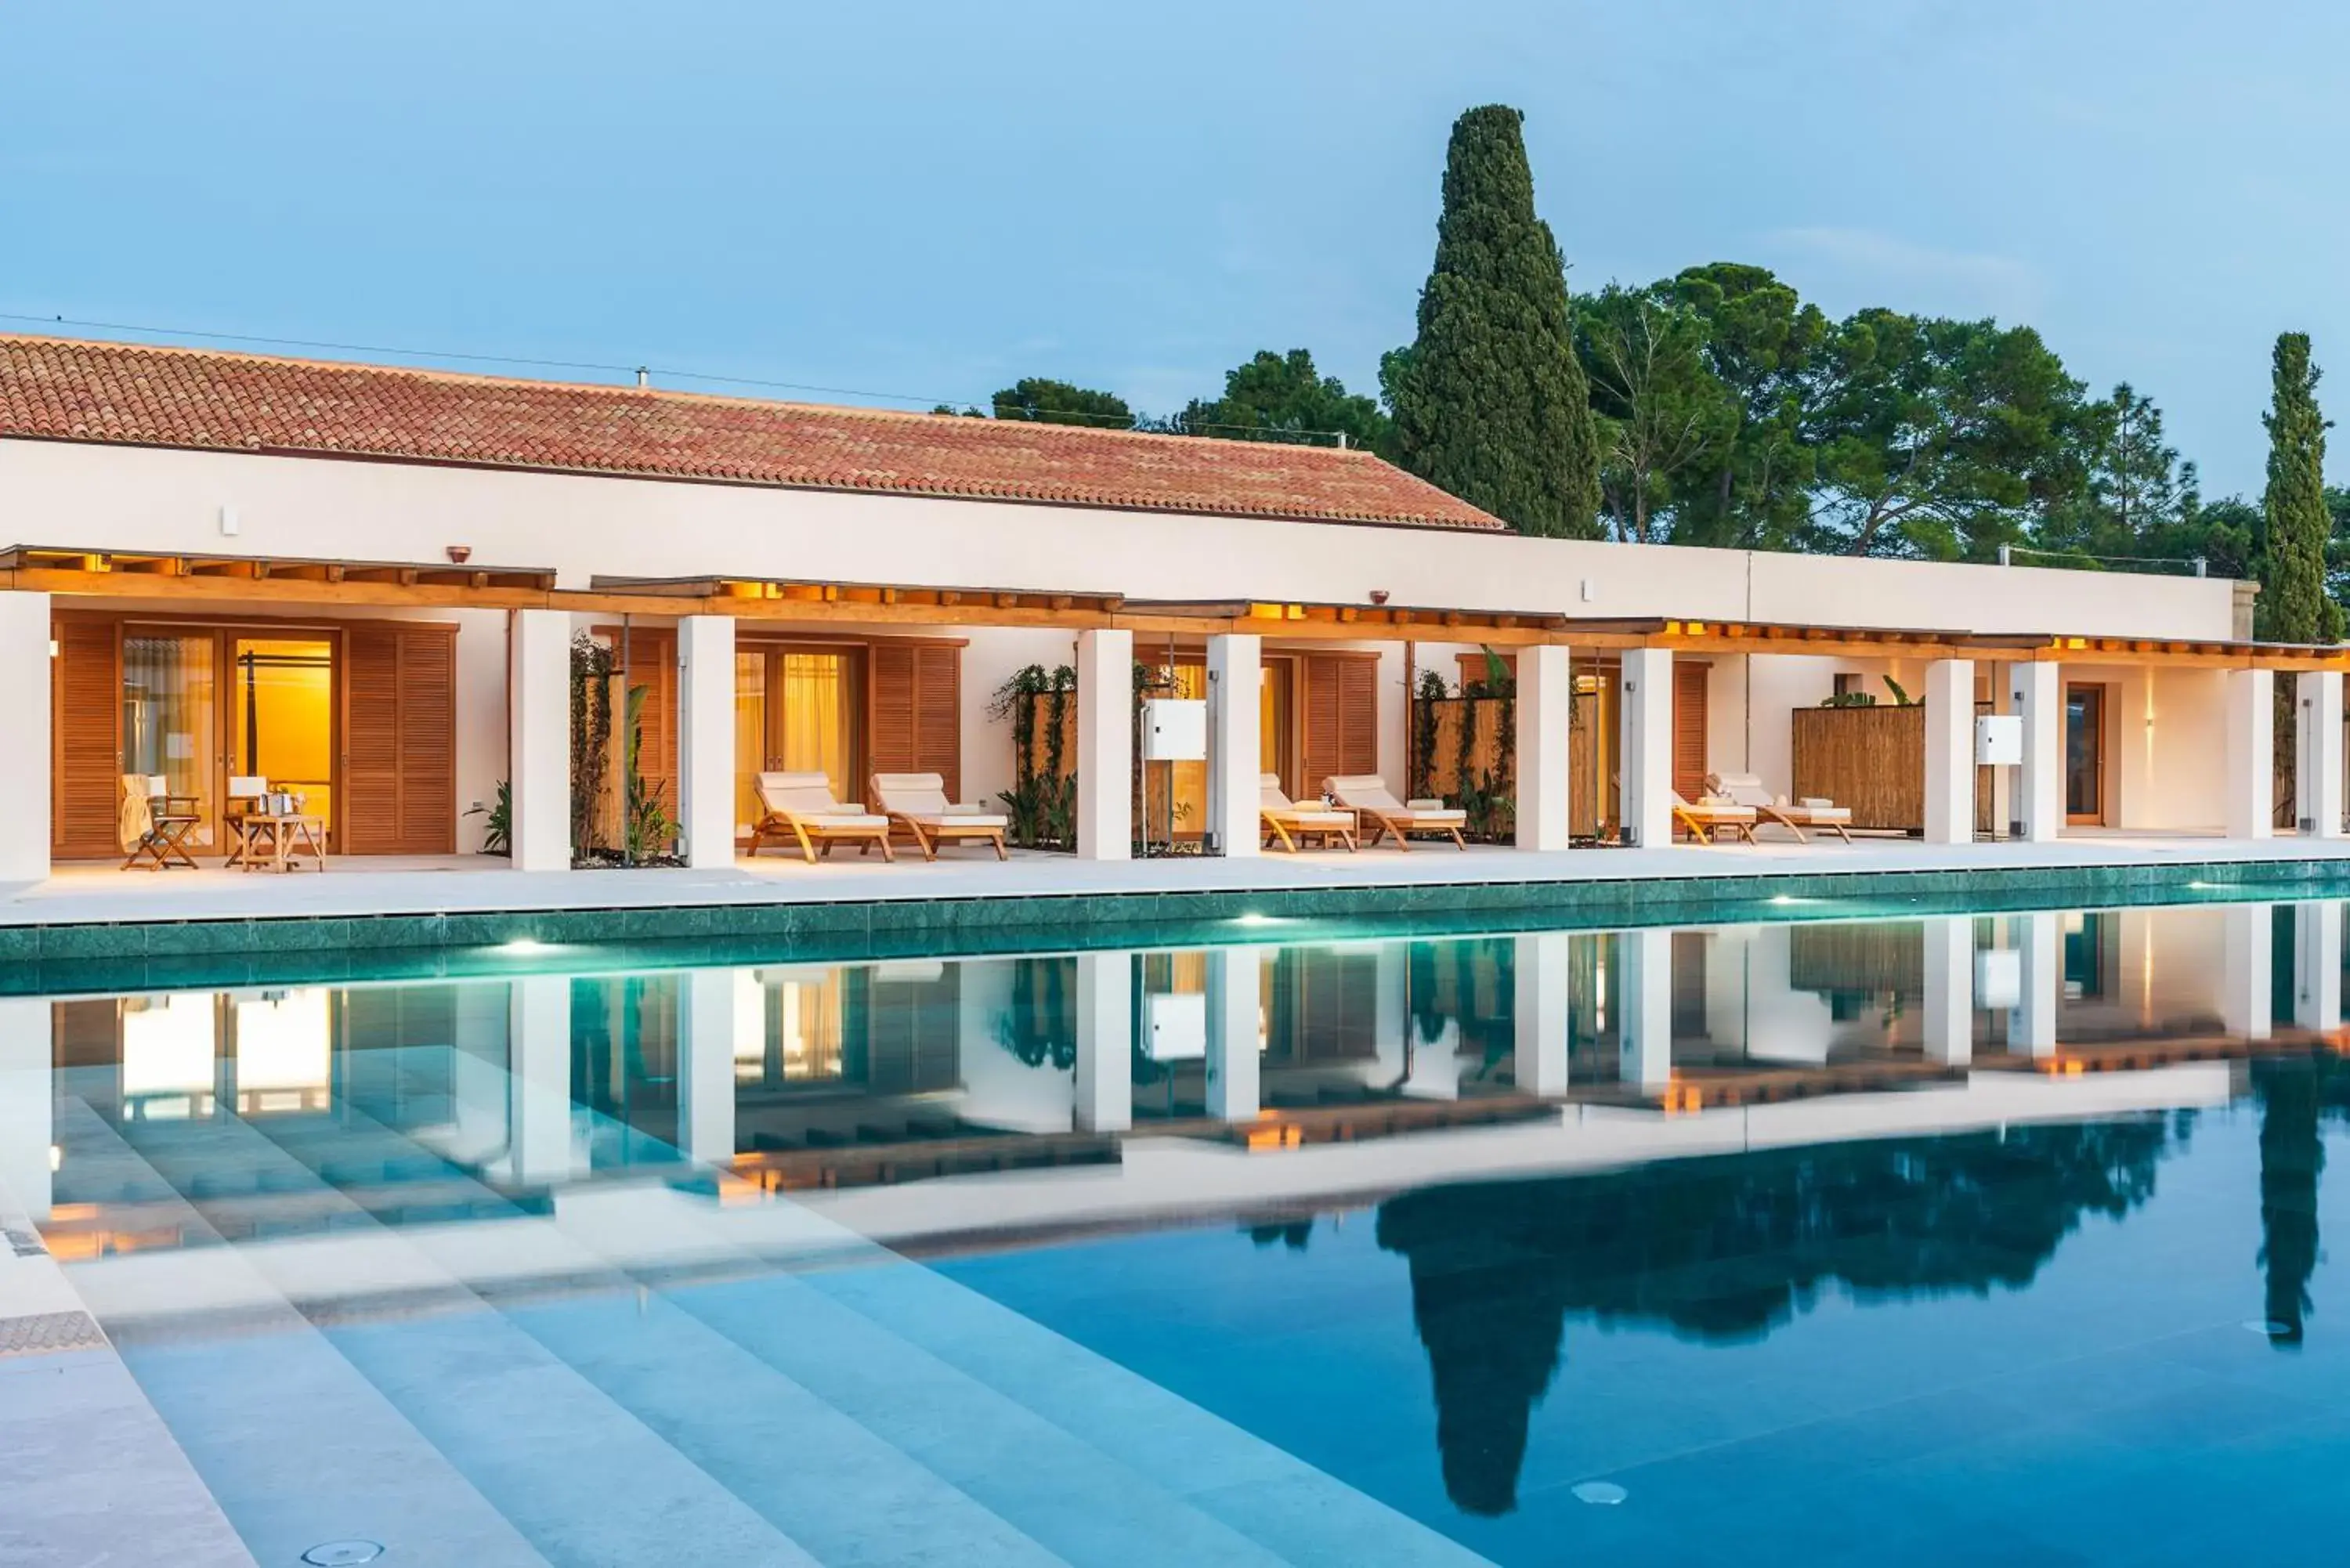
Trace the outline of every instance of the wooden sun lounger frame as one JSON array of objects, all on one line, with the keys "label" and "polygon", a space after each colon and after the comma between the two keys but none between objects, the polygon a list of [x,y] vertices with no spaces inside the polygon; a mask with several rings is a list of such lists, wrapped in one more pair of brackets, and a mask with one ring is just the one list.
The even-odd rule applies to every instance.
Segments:
[{"label": "wooden sun lounger frame", "polygon": [[1811,818],[1808,808],[1799,805],[1783,806],[1764,799],[1734,803],[1753,811],[1759,820],[1768,820],[1788,828],[1794,835],[1799,844],[1808,844],[1809,840],[1804,829],[1807,826],[1814,830],[1834,832],[1846,844],[1852,844],[1848,822]]},{"label": "wooden sun lounger frame", "polygon": [[890,824],[887,819],[878,825],[827,824],[818,813],[806,815],[773,808],[762,799],[763,817],[753,828],[747,854],[754,857],[765,842],[780,845],[795,839],[806,861],[813,866],[821,855],[827,858],[837,843],[858,841],[860,857],[878,845],[886,862],[895,861],[889,840]]},{"label": "wooden sun lounger frame", "polygon": [[1676,800],[1672,806],[1673,816],[1689,829],[1694,841],[1702,845],[1712,845],[1718,841],[1711,836],[1723,828],[1730,829],[1750,845],[1756,844],[1753,829],[1757,808],[1741,805],[1735,809],[1744,815],[1733,817],[1709,812],[1701,803],[1694,805]]},{"label": "wooden sun lounger frame", "polygon": [[1306,823],[1297,819],[1305,815],[1347,815],[1350,813],[1334,814],[1305,807],[1295,807],[1289,814],[1261,805],[1260,813],[1263,838],[1269,842],[1277,839],[1285,852],[1297,853],[1302,840],[1319,836],[1326,844],[1335,835],[1350,853],[1358,850],[1358,815],[1355,828],[1334,823]]},{"label": "wooden sun lounger frame", "polygon": [[[902,826],[913,838],[926,862],[936,862],[938,846],[942,843],[972,841],[991,844],[1000,862],[1009,860],[1005,837],[1008,825],[1001,820],[957,822],[955,813],[913,813],[889,808],[886,794],[877,775],[868,780],[872,799],[883,807],[879,814],[888,817],[893,828]],[[976,817],[993,814],[972,814]]]}]

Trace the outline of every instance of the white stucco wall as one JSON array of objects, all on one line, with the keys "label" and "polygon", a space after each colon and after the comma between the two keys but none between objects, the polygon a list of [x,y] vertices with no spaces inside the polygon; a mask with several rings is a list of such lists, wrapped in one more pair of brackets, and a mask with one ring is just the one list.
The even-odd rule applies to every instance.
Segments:
[{"label": "white stucco wall", "polygon": [[[1451,532],[479,470],[411,464],[0,440],[0,542],[89,548],[430,561],[463,544],[477,565],[554,568],[565,587],[585,587],[595,574],[767,576],[1120,593],[1132,599],[1262,597],[1348,603],[1384,588],[1398,604],[1611,617],[1667,616],[2005,632],[2227,638],[2234,592],[2229,582],[1555,541]],[[1792,776],[1785,712],[1826,696],[1837,670],[1895,673],[1916,694],[1923,667],[1826,658],[1711,659],[1710,748],[1715,767],[1743,766],[1780,791]],[[460,625],[459,809],[488,802],[505,770],[505,616],[495,611],[411,611]],[[963,795],[984,802],[1011,784],[1009,744],[984,700],[1023,664],[1068,661],[1074,639],[1064,632],[973,628],[964,635]],[[2139,826],[2202,826],[2218,816],[2198,794],[2219,747],[2200,743],[2211,705],[2191,672],[2165,701],[2193,732],[2177,766],[2141,771]],[[1404,774],[1405,670],[1400,644],[1358,644],[1378,651],[1379,765],[1398,783]],[[1453,646],[1422,644],[1418,662],[1457,678]],[[460,823],[460,848],[478,846],[480,818]],[[222,507],[234,507],[240,532],[220,534]]]}]

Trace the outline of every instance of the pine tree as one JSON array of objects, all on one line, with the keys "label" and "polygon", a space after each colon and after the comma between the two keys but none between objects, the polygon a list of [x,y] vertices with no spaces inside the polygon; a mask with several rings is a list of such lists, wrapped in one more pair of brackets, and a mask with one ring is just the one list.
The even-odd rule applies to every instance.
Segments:
[{"label": "pine tree", "polygon": [[2344,610],[2327,596],[2325,551],[2332,526],[2323,479],[2325,421],[2314,397],[2320,372],[2310,361],[2310,338],[2304,333],[2284,333],[2277,339],[2272,360],[2272,408],[2262,419],[2272,439],[2263,503],[2266,542],[2260,607],[2263,636],[2277,641],[2338,643],[2344,633]]},{"label": "pine tree", "polygon": [[1449,148],[1435,263],[1419,304],[1417,341],[1388,368],[1399,451],[1407,468],[1529,535],[1599,538],[1599,449],[1584,374],[1575,357],[1563,260],[1549,227],[1535,215],[1520,111],[1501,105],[1471,109],[1454,123]]}]

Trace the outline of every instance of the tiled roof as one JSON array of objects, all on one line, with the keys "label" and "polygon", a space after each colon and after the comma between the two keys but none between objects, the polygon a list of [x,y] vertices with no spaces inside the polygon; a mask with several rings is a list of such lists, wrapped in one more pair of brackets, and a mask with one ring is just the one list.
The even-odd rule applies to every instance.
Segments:
[{"label": "tiled roof", "polygon": [[1362,451],[1147,434],[1003,421],[805,405],[625,388],[556,383],[182,348],[0,335],[0,436],[261,452],[328,454],[554,471],[1491,531],[1504,524]]}]

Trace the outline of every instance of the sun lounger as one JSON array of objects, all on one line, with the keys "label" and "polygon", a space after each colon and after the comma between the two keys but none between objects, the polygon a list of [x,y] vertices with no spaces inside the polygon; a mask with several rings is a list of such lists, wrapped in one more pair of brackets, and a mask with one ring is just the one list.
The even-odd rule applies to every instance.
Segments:
[{"label": "sun lounger", "polygon": [[760,773],[754,789],[765,815],[754,828],[750,851],[754,857],[764,843],[796,840],[804,857],[811,865],[817,859],[819,845],[827,857],[836,842],[858,841],[861,856],[878,845],[886,862],[893,859],[889,840],[890,823],[887,816],[867,813],[860,805],[844,805],[832,797],[828,777],[821,773]]},{"label": "sun lounger", "polygon": [[1750,844],[1756,843],[1752,829],[1758,815],[1752,807],[1709,798],[1691,804],[1675,791],[1672,794],[1673,816],[1689,829],[1693,839],[1700,844],[1714,843],[1714,835],[1725,827]]},{"label": "sun lounger", "polygon": [[1261,818],[1267,844],[1277,841],[1285,851],[1296,852],[1300,840],[1317,837],[1326,845],[1334,836],[1351,852],[1357,848],[1357,817],[1353,812],[1329,809],[1316,805],[1302,806],[1291,801],[1282,790],[1277,774],[1261,774]]},{"label": "sun lounger", "polygon": [[1708,787],[1719,797],[1752,809],[1760,817],[1776,822],[1789,828],[1800,842],[1808,842],[1804,827],[1832,831],[1848,844],[1852,810],[1825,800],[1774,801],[1755,774],[1742,774],[1710,775]]},{"label": "sun lounger", "polygon": [[1466,812],[1430,801],[1399,802],[1378,775],[1335,775],[1325,780],[1324,787],[1339,805],[1372,821],[1379,830],[1369,840],[1374,846],[1386,836],[1392,834],[1399,849],[1408,849],[1407,834],[1420,833],[1449,836],[1462,851],[1468,848],[1461,833],[1466,822]]},{"label": "sun lounger", "polygon": [[872,777],[875,802],[889,820],[911,833],[926,861],[934,861],[939,844],[969,841],[991,844],[1000,860],[1009,859],[1004,842],[1009,818],[986,813],[981,806],[949,803],[942,775],[936,774],[879,774]]}]

